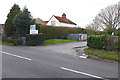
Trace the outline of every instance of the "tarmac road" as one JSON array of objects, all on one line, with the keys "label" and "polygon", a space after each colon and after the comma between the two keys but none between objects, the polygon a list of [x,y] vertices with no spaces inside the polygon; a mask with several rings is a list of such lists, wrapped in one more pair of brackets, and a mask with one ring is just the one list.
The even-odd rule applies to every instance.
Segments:
[{"label": "tarmac road", "polygon": [[[82,46],[86,45],[86,42],[75,42],[71,43],[65,43],[52,45],[46,46],[37,46],[33,47],[15,46],[7,46],[3,45],[2,48],[2,77],[5,78],[94,78],[99,79],[114,78],[118,78],[118,64],[111,63],[105,62],[96,61],[96,60],[87,59],[80,58],[76,56],[75,55],[74,51],[73,47]],[[69,50],[72,49],[73,49],[73,50]],[[69,54],[70,52],[70,56]]]}]

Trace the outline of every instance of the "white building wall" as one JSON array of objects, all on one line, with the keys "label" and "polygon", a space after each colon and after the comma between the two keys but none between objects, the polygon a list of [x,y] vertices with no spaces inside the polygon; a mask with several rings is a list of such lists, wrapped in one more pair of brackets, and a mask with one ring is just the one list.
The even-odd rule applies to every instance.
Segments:
[{"label": "white building wall", "polygon": [[78,27],[75,25],[66,23],[62,23],[57,20],[53,15],[52,17],[47,24],[48,25],[52,25],[52,22],[55,22],[53,26],[59,26],[72,27]]},{"label": "white building wall", "polygon": [[76,25],[65,23],[60,23],[60,26],[72,27],[78,27]]},{"label": "white building wall", "polygon": [[51,24],[53,20],[54,22],[55,20],[55,25],[53,26],[59,26],[60,24],[60,23],[53,15],[52,17],[47,24],[48,25],[53,25]]}]

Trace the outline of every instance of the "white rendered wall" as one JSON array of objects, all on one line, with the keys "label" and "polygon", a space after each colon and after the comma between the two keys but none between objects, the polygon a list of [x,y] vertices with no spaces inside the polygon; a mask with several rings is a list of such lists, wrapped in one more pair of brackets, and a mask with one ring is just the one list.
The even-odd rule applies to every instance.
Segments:
[{"label": "white rendered wall", "polygon": [[55,25],[53,26],[59,26],[59,22],[53,15],[52,17],[47,24],[48,25],[52,25],[51,22],[54,21],[55,21]]},{"label": "white rendered wall", "polygon": [[66,23],[62,23],[57,20],[53,15],[52,17],[47,24],[48,25],[52,25],[51,22],[54,21],[55,23],[54,27],[55,26],[59,26],[72,27],[78,27],[75,25]]},{"label": "white rendered wall", "polygon": [[60,26],[72,27],[76,27],[76,25],[65,23],[60,23]]}]

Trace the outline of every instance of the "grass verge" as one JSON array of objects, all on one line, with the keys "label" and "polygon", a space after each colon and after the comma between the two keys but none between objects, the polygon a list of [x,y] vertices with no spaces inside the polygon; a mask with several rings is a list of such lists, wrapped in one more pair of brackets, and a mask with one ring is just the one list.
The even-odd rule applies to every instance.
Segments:
[{"label": "grass verge", "polygon": [[6,45],[13,46],[14,44],[6,42],[0,42],[0,44]]},{"label": "grass verge", "polygon": [[61,39],[48,39],[50,40],[45,40],[43,45],[47,45],[60,43],[64,43],[75,42],[79,42],[75,40],[71,40]]},{"label": "grass verge", "polygon": [[[46,45],[54,44],[61,43],[65,43],[76,42],[80,42],[76,40],[72,40],[60,39],[48,39],[50,40],[45,40],[43,44],[43,46]],[[0,42],[0,44],[12,46],[15,44],[12,43],[4,42]]]},{"label": "grass verge", "polygon": [[90,58],[98,60],[107,61],[113,62],[117,62],[117,64],[120,60],[120,58],[118,52],[119,51],[107,51],[98,49],[94,49],[86,48],[84,50],[87,54],[88,52],[89,58]]}]

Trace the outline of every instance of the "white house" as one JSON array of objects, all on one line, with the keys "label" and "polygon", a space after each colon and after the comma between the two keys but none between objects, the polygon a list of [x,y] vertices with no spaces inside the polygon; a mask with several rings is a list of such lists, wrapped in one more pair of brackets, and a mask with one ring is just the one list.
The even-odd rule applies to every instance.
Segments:
[{"label": "white house", "polygon": [[57,16],[53,15],[49,20],[46,25],[56,26],[60,26],[71,27],[76,27],[77,25],[77,24],[66,18],[66,14],[64,13],[63,12],[62,17]]}]

